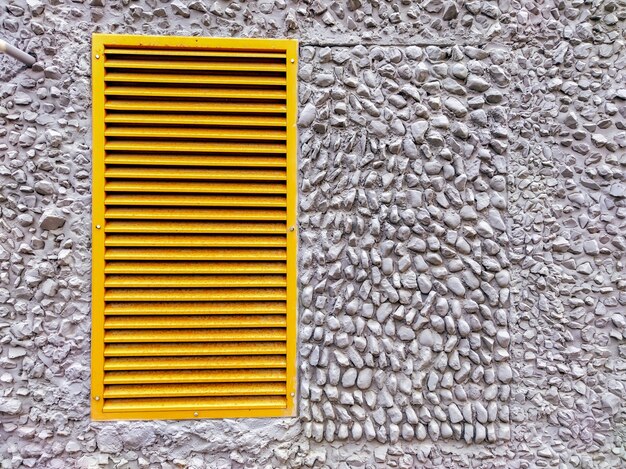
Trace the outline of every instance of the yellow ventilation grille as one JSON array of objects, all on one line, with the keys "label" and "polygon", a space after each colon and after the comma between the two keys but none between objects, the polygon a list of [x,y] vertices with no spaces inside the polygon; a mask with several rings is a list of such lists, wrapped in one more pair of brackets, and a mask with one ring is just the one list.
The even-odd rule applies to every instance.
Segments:
[{"label": "yellow ventilation grille", "polygon": [[296,41],[101,35],[93,35],[93,233],[92,412],[93,419],[126,419],[289,416],[295,414],[296,364],[296,93],[297,47]]}]

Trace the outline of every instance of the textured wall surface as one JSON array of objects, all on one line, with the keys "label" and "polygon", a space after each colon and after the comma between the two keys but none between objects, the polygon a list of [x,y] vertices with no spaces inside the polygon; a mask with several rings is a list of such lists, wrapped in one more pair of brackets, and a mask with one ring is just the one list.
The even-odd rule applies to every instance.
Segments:
[{"label": "textured wall surface", "polygon": [[[0,468],[252,468],[256,467],[403,468],[616,468],[626,466],[626,1],[622,0],[240,0],[4,0],[0,6],[0,34],[10,42],[38,56],[32,70],[0,54]],[[300,42],[300,268],[300,417],[294,419],[127,422],[91,422],[89,418],[90,248],[90,34],[95,31],[119,33],[298,38]]]}]

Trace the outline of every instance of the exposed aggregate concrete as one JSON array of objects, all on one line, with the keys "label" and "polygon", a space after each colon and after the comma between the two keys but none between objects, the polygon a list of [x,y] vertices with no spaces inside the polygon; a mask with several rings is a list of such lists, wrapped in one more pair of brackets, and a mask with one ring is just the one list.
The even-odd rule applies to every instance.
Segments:
[{"label": "exposed aggregate concrete", "polygon": [[[2,36],[39,58],[31,71],[4,55],[0,63],[0,468],[129,467],[164,468],[185,467],[614,468],[626,466],[624,411],[626,375],[626,237],[626,1],[555,1],[355,0],[337,1],[67,0],[9,0],[0,5]],[[300,418],[294,419],[90,423],[89,417],[90,249],[90,35],[94,30],[120,33],[300,38],[300,175]]]},{"label": "exposed aggregate concrete", "polygon": [[510,438],[508,401],[513,371],[508,363],[509,262],[506,253],[508,238],[502,216],[506,209],[506,164],[507,132],[501,93],[491,83],[489,62],[469,58],[477,55],[487,60],[489,54],[474,48],[411,47],[407,49],[358,46],[350,50],[302,48],[300,99],[315,103],[317,117],[301,135],[301,306],[302,406],[305,433],[316,441],[342,439],[390,441],[454,439],[480,443]]}]

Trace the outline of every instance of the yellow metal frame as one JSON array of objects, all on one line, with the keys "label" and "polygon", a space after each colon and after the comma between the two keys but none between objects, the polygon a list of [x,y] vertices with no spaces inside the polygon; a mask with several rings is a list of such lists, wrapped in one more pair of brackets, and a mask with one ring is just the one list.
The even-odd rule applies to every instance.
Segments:
[{"label": "yellow metal frame", "polygon": [[[275,417],[289,417],[297,415],[297,208],[297,92],[298,40],[276,39],[252,39],[164,36],[148,36],[93,34],[92,39],[92,154],[93,161],[92,188],[92,333],[91,356],[91,415],[93,420],[200,419],[204,418]],[[236,409],[185,411],[181,410],[171,411],[104,412],[104,314],[105,246],[104,226],[105,118],[104,54],[107,47],[187,49],[222,49],[226,51],[280,51],[286,53],[287,77],[286,89],[287,99],[286,125],[287,133],[287,351],[286,409]]]}]

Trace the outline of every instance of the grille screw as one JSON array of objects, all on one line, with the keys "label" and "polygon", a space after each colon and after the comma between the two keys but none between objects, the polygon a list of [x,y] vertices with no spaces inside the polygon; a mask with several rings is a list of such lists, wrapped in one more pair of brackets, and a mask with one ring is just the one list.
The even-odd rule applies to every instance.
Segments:
[{"label": "grille screw", "polygon": [[96,54],[95,58],[98,59],[100,58],[100,55],[98,54]]},{"label": "grille screw", "polygon": [[291,61],[291,63],[295,63],[295,59],[292,58]]},{"label": "grille screw", "polygon": [[97,224],[99,225],[96,225],[97,230],[98,229],[101,229],[101,225]]},{"label": "grille screw", "polygon": [[97,402],[98,400],[99,402],[100,398],[99,396],[95,396],[94,398]]},{"label": "grille screw", "polygon": [[200,414],[198,412],[194,412],[194,416],[196,417]]}]

